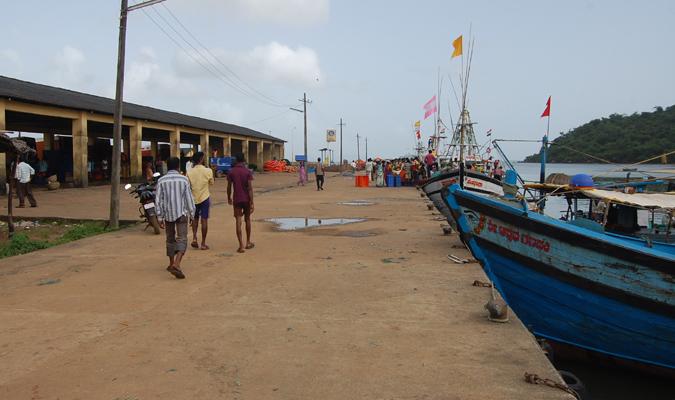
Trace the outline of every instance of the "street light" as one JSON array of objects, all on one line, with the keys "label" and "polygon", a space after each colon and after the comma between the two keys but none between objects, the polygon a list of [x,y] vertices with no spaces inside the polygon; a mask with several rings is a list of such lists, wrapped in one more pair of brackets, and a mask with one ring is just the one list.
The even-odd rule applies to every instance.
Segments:
[{"label": "street light", "polygon": [[111,229],[115,229],[119,228],[119,201],[121,150],[122,115],[123,109],[123,96],[125,51],[127,14],[132,11],[163,2],[164,0],[150,0],[133,5],[129,8],[127,0],[121,0],[119,33],[118,46],[118,56],[116,86],[116,92],[114,112],[113,141],[112,173],[111,178],[110,215],[109,225]]}]

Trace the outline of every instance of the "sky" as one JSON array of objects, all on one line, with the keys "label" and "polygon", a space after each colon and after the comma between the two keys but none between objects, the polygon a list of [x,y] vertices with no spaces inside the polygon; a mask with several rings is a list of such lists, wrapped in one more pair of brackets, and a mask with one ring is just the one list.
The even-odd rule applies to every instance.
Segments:
[{"label": "sky", "polygon": [[[540,117],[548,97],[552,95],[551,137],[612,113],[629,114],[675,104],[675,2],[668,0],[632,1],[614,0],[510,1],[258,0],[168,0],[160,4],[131,12],[128,22],[124,97],[127,101],[241,125],[285,139],[287,158],[303,152],[303,115],[288,108],[301,106],[303,92],[312,102],[308,107],[309,156],[317,157],[319,148],[325,147],[326,129],[337,129],[342,117],[344,159],[357,158],[357,134],[368,139],[368,156],[392,157],[411,153],[415,144],[412,124],[423,117],[423,106],[437,91],[439,69],[444,81],[439,114],[446,121],[457,116],[458,106],[449,83],[458,86],[461,58],[450,59],[453,39],[460,35],[476,40],[467,100],[479,144],[486,142],[486,131],[492,129],[492,139],[540,139],[546,131],[546,120]],[[119,2],[111,0],[64,1],[22,0],[3,4],[3,40],[0,44],[0,75],[111,97],[114,93],[117,51]],[[539,149],[536,143],[503,145],[510,159],[519,160]],[[433,117],[422,122],[422,136],[433,134]],[[330,144],[338,156],[340,142]],[[365,156],[361,138],[361,158]]]}]

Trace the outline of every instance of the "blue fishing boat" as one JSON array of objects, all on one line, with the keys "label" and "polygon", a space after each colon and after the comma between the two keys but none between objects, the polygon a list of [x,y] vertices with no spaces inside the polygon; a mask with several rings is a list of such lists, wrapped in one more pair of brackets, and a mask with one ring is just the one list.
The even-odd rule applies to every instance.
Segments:
[{"label": "blue fishing boat", "polygon": [[[534,335],[558,343],[575,347],[589,353],[598,353],[629,364],[675,375],[675,245],[649,237],[610,232],[603,224],[581,216],[565,221],[532,211],[526,201],[474,194],[454,184],[445,191],[444,199],[455,220],[462,239],[479,262],[506,302]],[[675,197],[663,194],[632,196],[624,193],[586,189],[610,206],[633,207],[650,210],[665,210],[670,219],[665,232],[661,231],[659,237],[669,237],[673,228]]]}]

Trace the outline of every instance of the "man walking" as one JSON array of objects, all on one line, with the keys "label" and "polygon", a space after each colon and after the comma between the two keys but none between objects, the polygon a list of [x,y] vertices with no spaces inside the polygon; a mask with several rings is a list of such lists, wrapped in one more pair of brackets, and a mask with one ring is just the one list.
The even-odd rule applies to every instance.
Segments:
[{"label": "man walking", "polygon": [[[228,174],[228,185],[227,190],[228,204],[233,205],[234,215],[236,222],[236,232],[239,243],[238,253],[244,253],[246,249],[251,249],[255,246],[251,241],[251,222],[250,215],[254,212],[253,193],[252,183],[253,177],[251,171],[246,167],[244,155],[241,152],[235,155],[236,164],[230,170]],[[242,231],[242,217],[244,218],[246,226],[246,245],[243,244]],[[234,197],[231,195],[234,190]]]},{"label": "man walking", "polygon": [[155,199],[157,216],[161,227],[166,229],[166,248],[170,263],[166,269],[178,279],[186,278],[180,267],[182,259],[187,248],[187,238],[188,224],[195,214],[195,204],[188,178],[179,173],[180,161],[178,157],[172,157],[167,162],[168,172],[158,180]]},{"label": "man walking", "polygon": [[[188,170],[187,175],[192,190],[192,194],[194,198],[196,211],[194,215],[194,219],[192,224],[193,240],[191,244],[192,248],[201,248],[201,250],[208,250],[209,248],[206,243],[206,239],[208,228],[208,223],[210,207],[210,195],[209,186],[214,184],[213,172],[211,169],[204,166],[204,152],[196,152],[193,157],[193,164],[192,168]],[[201,219],[201,247],[197,240],[197,232],[200,221]]]},{"label": "man walking", "polygon": [[321,161],[321,157],[317,159],[317,164],[315,170],[316,177],[317,191],[321,190],[325,190],[323,189],[324,177],[324,168]]},{"label": "man walking", "polygon": [[35,175],[35,171],[29,164],[25,162],[25,158],[22,156],[19,163],[16,167],[16,173],[15,177],[17,181],[17,192],[19,200],[19,208],[25,208],[25,197],[28,197],[31,207],[37,207],[37,203],[32,193],[31,182],[32,175]]}]

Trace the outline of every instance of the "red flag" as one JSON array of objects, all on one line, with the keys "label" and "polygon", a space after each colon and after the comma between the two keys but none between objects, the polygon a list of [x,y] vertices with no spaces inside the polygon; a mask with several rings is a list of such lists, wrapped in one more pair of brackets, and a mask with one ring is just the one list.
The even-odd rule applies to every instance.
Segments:
[{"label": "red flag", "polygon": [[418,140],[421,139],[421,133],[420,131],[416,131],[416,136]]},{"label": "red flag", "polygon": [[541,115],[542,119],[544,117],[550,117],[551,100],[551,96],[550,95],[546,104],[546,107],[544,111]]},{"label": "red flag", "polygon": [[436,98],[435,94],[424,106],[423,108],[425,112],[424,117],[425,119],[429,117],[431,115],[437,112]]}]

